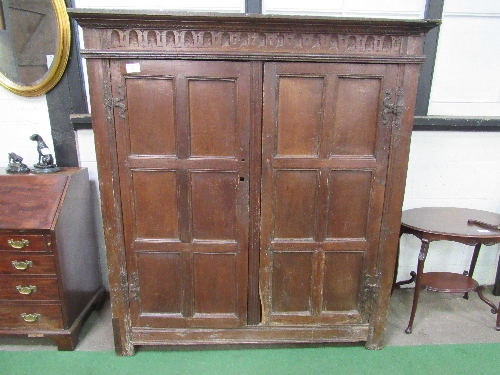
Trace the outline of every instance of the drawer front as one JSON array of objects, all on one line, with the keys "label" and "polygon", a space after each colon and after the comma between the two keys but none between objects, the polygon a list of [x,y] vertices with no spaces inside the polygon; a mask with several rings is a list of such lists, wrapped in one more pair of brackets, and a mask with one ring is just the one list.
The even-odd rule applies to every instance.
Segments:
[{"label": "drawer front", "polygon": [[54,256],[50,255],[24,254],[21,252],[0,252],[0,275],[56,275]]},{"label": "drawer front", "polygon": [[16,234],[0,233],[0,250],[30,251],[50,251],[46,246],[44,236],[39,234]]},{"label": "drawer front", "polygon": [[0,329],[15,329],[40,330],[63,329],[63,325],[62,314],[60,305],[13,304],[2,303],[0,306]]},{"label": "drawer front", "polygon": [[53,279],[9,277],[0,278],[0,299],[3,300],[39,301],[59,301],[59,293],[57,279]]}]

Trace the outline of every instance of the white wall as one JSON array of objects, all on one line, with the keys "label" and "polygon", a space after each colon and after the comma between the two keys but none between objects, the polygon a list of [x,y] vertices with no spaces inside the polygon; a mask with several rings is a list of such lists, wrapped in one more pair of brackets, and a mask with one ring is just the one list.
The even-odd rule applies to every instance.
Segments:
[{"label": "white wall", "polygon": [[426,0],[309,0],[305,1],[275,0],[262,0],[263,14],[294,14],[324,16],[351,17],[393,18],[410,18],[414,19],[423,18],[425,8]]},{"label": "white wall", "polygon": [[141,0],[140,2],[133,0],[75,0],[75,7],[86,8],[104,8],[127,9],[150,9],[161,10],[184,11],[202,11],[227,12],[240,13],[245,11],[245,0],[184,0],[180,1],[168,0]]},{"label": "white wall", "polygon": [[443,22],[440,30],[439,43],[429,109],[429,114],[436,115],[471,116],[500,116],[500,50],[499,46],[500,22],[500,1],[482,0],[446,0],[443,15]]},{"label": "white wall", "polygon": [[26,164],[31,165],[38,162],[38,154],[36,148],[36,142],[30,140],[29,138],[32,134],[36,133],[42,136],[47,145],[53,150],[50,123],[45,95],[32,98],[26,98],[17,96],[4,88],[0,86],[0,169],[8,165],[8,152],[14,152],[23,157]]},{"label": "white wall", "polygon": [[[499,17],[500,13],[500,3],[487,0],[475,0],[472,7],[469,0],[448,0],[445,4],[445,12],[434,76],[429,115],[500,116],[499,105],[500,93],[498,56],[491,56],[491,50],[499,52],[494,38],[500,33]],[[495,160],[500,146],[500,133],[438,132],[413,132],[404,209],[426,206],[452,206],[482,209],[500,213],[500,164]],[[50,128],[45,97],[23,98],[15,96],[0,87],[0,125],[2,129],[0,137],[0,167],[7,166],[7,153],[13,151],[22,155],[29,164],[36,161],[36,149],[28,137],[35,132],[42,135],[50,144]],[[426,0],[310,0],[306,1],[274,0],[263,0],[263,13],[301,14],[366,17],[407,18],[422,18]],[[447,270],[461,272],[468,268],[471,251],[469,247],[448,242],[433,243],[426,264],[426,270]],[[185,10],[244,12],[244,0],[186,0],[179,2],[160,0],[142,0],[139,6],[143,9],[163,9],[180,10],[181,5]],[[92,130],[78,131],[79,155],[81,166],[89,168],[91,179],[96,185],[97,169]],[[493,284],[499,252],[499,246],[485,248],[480,255],[475,276],[480,283]],[[418,240],[410,236],[404,236],[402,242],[399,276],[404,279],[409,272],[416,269],[417,256],[420,246]],[[136,8],[138,3],[131,0],[78,0],[75,4],[79,7]]]},{"label": "white wall", "polygon": [[[403,209],[429,206],[434,207],[452,206],[484,210],[500,213],[500,159],[495,157],[500,147],[500,133],[442,132],[413,132],[410,153],[410,158]],[[425,271],[444,271],[461,273],[469,268],[473,247],[450,242],[435,242],[430,245],[429,254],[425,264]],[[482,247],[474,275],[478,283],[490,285],[494,283],[499,253],[499,246]],[[400,265],[398,275],[400,280],[407,279],[410,271],[415,271],[420,244],[419,240],[410,235],[404,235],[401,240]]]}]

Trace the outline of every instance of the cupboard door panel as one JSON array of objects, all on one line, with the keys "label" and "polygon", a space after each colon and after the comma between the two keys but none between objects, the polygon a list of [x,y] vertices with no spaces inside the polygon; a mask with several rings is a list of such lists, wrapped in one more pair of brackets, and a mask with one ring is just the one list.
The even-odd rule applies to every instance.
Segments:
[{"label": "cupboard door panel", "polygon": [[[229,314],[237,317],[237,299],[236,279],[237,275],[236,260],[235,254],[225,253],[206,253],[202,254],[194,254],[194,297],[195,304],[194,309],[195,317],[199,314],[204,315]],[[217,264],[217,269],[213,266]]]},{"label": "cupboard door panel", "polygon": [[235,81],[221,80],[212,79],[208,80],[204,80],[191,78],[189,81],[189,112],[191,139],[191,156],[206,156],[235,157],[236,133],[235,125],[238,108],[238,103],[236,95],[237,86]]},{"label": "cupboard door panel", "polygon": [[[137,254],[139,288],[140,292],[140,314],[144,315],[153,314],[180,314],[182,311],[182,306],[181,269],[181,254],[177,252],[152,253],[142,252]],[[132,283],[137,282],[133,279]]]},{"label": "cupboard door panel", "polygon": [[[126,80],[126,84],[129,122],[135,125],[129,128],[130,136],[130,154],[156,155],[176,155],[176,144],[174,112],[174,90],[173,79],[167,77],[162,78],[131,78]],[[156,95],[149,95],[152,91]]]},{"label": "cupboard door panel", "polygon": [[312,308],[312,287],[313,263],[313,253],[309,251],[304,251],[292,252],[288,251],[278,252],[273,252],[273,258],[272,262],[273,266],[272,292],[273,304],[273,313],[288,313],[301,312],[310,315]]},{"label": "cupboard door panel", "polygon": [[[320,77],[295,77],[282,77],[279,82],[279,96],[277,114],[278,112],[277,129],[277,155],[292,155],[301,156],[318,157],[320,139],[321,121],[321,113],[324,100],[323,95],[324,79]],[[298,108],[302,109],[299,111],[295,110]]]},{"label": "cupboard door panel", "polygon": [[131,319],[133,327],[174,327],[225,328],[245,325],[247,318],[249,223],[249,173],[250,167],[249,140],[251,97],[251,63],[160,60],[140,60],[135,62],[140,68],[140,73],[128,73],[124,61],[112,61],[111,66],[113,91],[123,92],[124,111],[117,109],[114,114],[116,132],[127,263],[131,286],[130,291]]},{"label": "cupboard door panel", "polygon": [[274,238],[297,238],[313,240],[315,229],[317,210],[317,199],[318,172],[314,170],[275,170],[274,203]]},{"label": "cupboard door panel", "polygon": [[226,172],[191,172],[192,204],[192,217],[193,239],[198,240],[235,240],[237,235],[237,215],[236,211],[237,203],[236,199],[237,197],[238,178],[236,173]]},{"label": "cupboard door panel", "polygon": [[179,213],[177,189],[177,177],[175,171],[133,171],[132,175],[133,183],[133,200],[135,215],[134,225],[137,238],[155,239],[166,238],[175,240],[179,240]]},{"label": "cupboard door panel", "polygon": [[361,170],[336,170],[330,172],[329,180],[328,199],[328,207],[327,238],[358,238],[365,239],[366,235],[371,192],[372,188],[372,172]]},{"label": "cupboard door panel", "polygon": [[331,129],[332,133],[332,155],[374,155],[377,129],[377,122],[379,115],[378,109],[380,100],[381,84],[381,78],[355,77],[339,77],[335,94],[336,99],[335,104],[335,121]]},{"label": "cupboard door panel", "polygon": [[324,312],[355,311],[360,308],[360,286],[363,279],[363,252],[326,252],[325,256],[323,290],[323,304],[322,309]]}]

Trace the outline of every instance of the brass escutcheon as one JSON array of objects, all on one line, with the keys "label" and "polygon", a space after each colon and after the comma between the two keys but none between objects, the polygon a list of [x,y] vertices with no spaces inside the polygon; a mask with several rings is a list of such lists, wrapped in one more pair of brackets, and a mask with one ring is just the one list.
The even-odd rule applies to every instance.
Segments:
[{"label": "brass escutcheon", "polygon": [[29,260],[23,261],[19,261],[15,260],[13,261],[12,262],[13,266],[18,270],[22,270],[21,271],[25,270],[29,267],[33,265],[33,262]]},{"label": "brass escutcheon", "polygon": [[33,285],[27,286],[23,286],[20,285],[16,286],[16,288],[19,292],[20,294],[27,295],[31,294],[31,293],[36,291],[36,286],[31,286]]},{"label": "brass escutcheon", "polygon": [[29,245],[29,241],[25,239],[17,240],[9,239],[8,242],[8,244],[12,247],[16,249],[21,249]]},{"label": "brass escutcheon", "polygon": [[41,318],[41,314],[37,313],[32,314],[22,313],[21,316],[25,322],[31,323],[35,322],[39,319]]}]

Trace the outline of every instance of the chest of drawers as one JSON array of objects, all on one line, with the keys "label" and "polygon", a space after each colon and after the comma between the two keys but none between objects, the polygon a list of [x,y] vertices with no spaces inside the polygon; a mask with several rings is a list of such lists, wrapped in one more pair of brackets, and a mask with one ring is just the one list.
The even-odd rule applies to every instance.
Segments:
[{"label": "chest of drawers", "polygon": [[105,296],[100,275],[96,241],[90,201],[90,189],[87,169],[67,168],[58,173],[49,175],[0,175],[0,335],[18,335],[26,337],[46,337],[55,341],[60,350],[71,350],[76,346],[81,327],[93,307],[101,305]]}]

